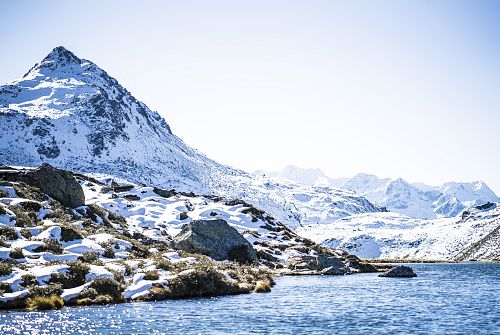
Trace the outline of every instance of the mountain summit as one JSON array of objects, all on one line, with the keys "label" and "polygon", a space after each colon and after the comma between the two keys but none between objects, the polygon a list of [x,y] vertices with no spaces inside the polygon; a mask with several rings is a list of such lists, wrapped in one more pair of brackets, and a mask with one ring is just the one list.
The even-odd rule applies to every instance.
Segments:
[{"label": "mountain summit", "polygon": [[0,147],[0,162],[21,165],[38,165],[44,162],[78,171],[108,173],[131,179],[135,181],[203,193],[209,192],[212,176],[221,173],[236,173],[236,171],[215,162],[188,146],[172,132],[166,121],[133,96],[113,78],[91,61],[81,59],[62,46],[53,49],[40,63],[35,64],[22,78],[0,87],[0,125],[2,136]]},{"label": "mountain summit", "polygon": [[52,52],[47,55],[42,61],[41,63],[36,65],[37,68],[43,67],[50,68],[54,69],[56,67],[60,67],[73,64],[76,65],[80,65],[82,62],[82,60],[73,54],[73,53],[62,46],[54,48]]}]

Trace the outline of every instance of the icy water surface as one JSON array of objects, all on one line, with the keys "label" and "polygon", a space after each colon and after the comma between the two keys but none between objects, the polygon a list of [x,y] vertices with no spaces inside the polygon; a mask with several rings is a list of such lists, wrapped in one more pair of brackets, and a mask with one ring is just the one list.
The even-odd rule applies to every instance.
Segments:
[{"label": "icy water surface", "polygon": [[281,277],[271,293],[234,296],[217,298],[125,304],[101,307],[65,308],[60,311],[25,313],[27,312],[0,312],[0,334],[189,334],[193,333],[240,334],[250,333],[305,334],[500,334],[500,264],[412,264],[419,277],[411,279],[378,278],[376,274],[341,276]]}]

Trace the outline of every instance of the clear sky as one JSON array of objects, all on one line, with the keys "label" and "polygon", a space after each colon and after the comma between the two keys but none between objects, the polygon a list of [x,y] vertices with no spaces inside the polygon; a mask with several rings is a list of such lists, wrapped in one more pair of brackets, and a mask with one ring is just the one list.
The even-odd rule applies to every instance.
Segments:
[{"label": "clear sky", "polygon": [[250,171],[258,169],[276,170],[290,164],[321,168],[331,177],[350,176],[362,172],[435,184],[450,181],[484,180],[500,194],[500,1],[462,0],[326,1],[47,1],[0,0],[0,83],[18,78],[56,46],[63,45],[80,57],[91,60],[113,76],[139,99],[166,118],[174,133],[215,160]]}]

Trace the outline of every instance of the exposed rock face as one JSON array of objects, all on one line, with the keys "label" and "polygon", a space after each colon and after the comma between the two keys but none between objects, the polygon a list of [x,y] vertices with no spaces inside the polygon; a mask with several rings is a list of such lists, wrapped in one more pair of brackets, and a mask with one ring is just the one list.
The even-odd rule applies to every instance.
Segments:
[{"label": "exposed rock face", "polygon": [[40,190],[61,203],[62,204],[69,207],[78,207],[85,204],[85,196],[82,188],[71,172],[55,168],[47,164],[43,164],[38,168],[34,170],[21,170],[23,171],[12,170],[8,172],[1,173],[2,178],[7,180],[23,182],[29,185],[40,188]]},{"label": "exposed rock face", "polygon": [[290,258],[287,265],[290,270],[299,271],[317,271],[318,269],[317,262],[317,258],[316,256],[308,255],[301,255],[303,256],[298,256]]},{"label": "exposed rock face", "polygon": [[343,275],[349,272],[349,268],[348,267],[344,265],[345,266],[341,266],[337,267],[333,266],[321,270],[321,274],[328,275]]},{"label": "exposed rock face", "polygon": [[257,260],[256,254],[253,247],[236,229],[232,227],[224,220],[220,219],[214,220],[195,220],[188,223],[174,239],[175,247],[188,252],[204,254],[216,260],[227,260],[236,261],[240,263],[251,263]]},{"label": "exposed rock face", "polygon": [[407,266],[396,266],[388,271],[379,275],[379,277],[392,277],[407,278],[416,277],[418,276],[414,273],[413,269]]},{"label": "exposed rock face", "polygon": [[472,244],[456,256],[455,255],[455,259],[460,261],[483,260],[500,260],[500,224],[495,229],[480,240]]}]

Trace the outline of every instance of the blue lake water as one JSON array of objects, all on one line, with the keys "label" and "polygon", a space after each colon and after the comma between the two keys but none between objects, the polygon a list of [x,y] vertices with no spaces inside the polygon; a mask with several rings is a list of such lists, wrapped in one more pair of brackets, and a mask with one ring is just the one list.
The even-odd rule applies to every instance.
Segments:
[{"label": "blue lake water", "polygon": [[124,304],[107,306],[72,308],[47,312],[0,312],[0,334],[189,334],[193,333],[236,334],[256,333],[297,334],[480,334],[500,334],[500,264],[469,263],[465,264],[411,264],[419,277],[408,279],[380,278],[375,274],[340,276],[281,277],[271,293],[233,296],[215,298]]}]

